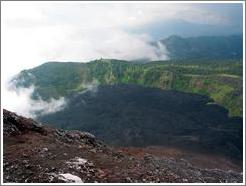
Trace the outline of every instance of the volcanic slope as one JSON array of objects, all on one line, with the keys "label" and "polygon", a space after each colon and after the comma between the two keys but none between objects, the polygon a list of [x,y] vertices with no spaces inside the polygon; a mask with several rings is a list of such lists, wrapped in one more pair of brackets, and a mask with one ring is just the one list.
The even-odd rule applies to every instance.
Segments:
[{"label": "volcanic slope", "polygon": [[[128,182],[132,183],[139,182],[137,183],[159,182],[168,183],[172,182],[181,183],[187,182],[218,183],[222,182],[226,183],[243,182],[242,173],[233,166],[222,160],[221,165],[228,165],[228,167],[206,168],[197,166],[183,158],[177,156],[153,155],[144,149],[134,152],[134,149],[117,149],[109,146],[100,141],[93,135],[86,132],[62,130],[43,125],[29,118],[25,118],[3,109],[3,183],[72,183],[76,182],[103,183],[107,182],[120,183]],[[212,159],[208,159],[206,164],[213,164]]]}]

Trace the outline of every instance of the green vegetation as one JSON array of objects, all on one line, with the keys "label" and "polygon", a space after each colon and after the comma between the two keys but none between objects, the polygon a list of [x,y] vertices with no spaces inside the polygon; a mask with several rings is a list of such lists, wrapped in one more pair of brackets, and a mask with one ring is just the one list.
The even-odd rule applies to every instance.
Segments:
[{"label": "green vegetation", "polygon": [[228,109],[230,116],[243,116],[243,63],[239,60],[207,60],[203,59],[195,60],[185,60],[157,61],[144,64],[132,63],[124,61],[109,59],[102,59],[89,62],[90,63],[64,63],[50,62],[29,70],[22,71],[20,74],[17,85],[27,87],[34,83],[36,88],[33,97],[36,98],[39,96],[46,100],[52,97],[57,98],[61,96],[66,96],[73,92],[81,91],[85,89],[87,85],[96,80],[100,84],[104,85],[119,84],[136,84],[148,87],[155,87],[164,89],[195,93],[206,95],[212,98],[219,104]]}]

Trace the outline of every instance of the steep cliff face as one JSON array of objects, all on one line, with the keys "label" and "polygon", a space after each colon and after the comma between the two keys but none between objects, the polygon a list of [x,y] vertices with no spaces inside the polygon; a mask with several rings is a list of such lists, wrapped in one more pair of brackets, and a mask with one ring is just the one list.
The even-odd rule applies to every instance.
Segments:
[{"label": "steep cliff face", "polygon": [[26,182],[45,182],[49,183],[60,182],[66,183],[71,182],[140,182],[227,182],[242,182],[242,174],[236,165],[231,164],[226,167],[220,167],[216,169],[213,167],[207,168],[198,165],[183,156],[172,155],[172,154],[167,155],[166,151],[162,149],[163,154],[160,153],[160,147],[154,150],[159,152],[154,154],[152,150],[128,148],[113,148],[108,146],[89,133],[76,131],[68,131],[49,127],[30,119],[19,116],[7,110],[3,110],[3,179],[4,183],[11,182],[21,183]]}]

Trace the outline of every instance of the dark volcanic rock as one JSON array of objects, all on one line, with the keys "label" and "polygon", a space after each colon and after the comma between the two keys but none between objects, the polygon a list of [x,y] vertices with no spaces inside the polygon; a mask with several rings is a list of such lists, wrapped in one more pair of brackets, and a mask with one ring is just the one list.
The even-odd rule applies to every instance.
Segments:
[{"label": "dark volcanic rock", "polygon": [[229,183],[242,182],[242,175],[240,171],[233,168],[233,170],[211,169],[199,168],[183,158],[151,155],[143,149],[140,157],[138,153],[130,154],[124,150],[119,151],[106,145],[91,134],[86,132],[60,130],[43,125],[39,125],[33,120],[22,117],[8,111],[4,110],[4,119],[3,164],[3,179],[4,183],[12,182],[13,183],[54,183],[87,182],[95,183],[96,182],[131,182],[135,183],[146,182],[214,182],[218,183],[223,182]]},{"label": "dark volcanic rock", "polygon": [[198,150],[206,150],[224,154],[233,158],[242,160],[243,154],[243,125],[242,118],[229,118],[227,110],[220,106],[214,103],[212,99],[201,95],[153,88],[149,88],[135,85],[114,85],[110,86],[99,86],[96,93],[88,91],[84,93],[72,95],[66,99],[69,101],[64,110],[50,114],[41,116],[37,119],[42,122],[46,122],[58,127],[65,129],[71,129],[90,132],[96,135],[100,139],[111,145],[118,146],[130,146],[141,147],[154,145],[167,146],[174,146],[187,149]]},{"label": "dark volcanic rock", "polygon": [[31,131],[37,132],[42,134],[46,134],[46,130],[43,128],[41,124],[31,119],[26,118],[19,116],[18,116],[14,113],[8,111],[4,109],[3,110],[3,135],[5,136],[18,135]]}]

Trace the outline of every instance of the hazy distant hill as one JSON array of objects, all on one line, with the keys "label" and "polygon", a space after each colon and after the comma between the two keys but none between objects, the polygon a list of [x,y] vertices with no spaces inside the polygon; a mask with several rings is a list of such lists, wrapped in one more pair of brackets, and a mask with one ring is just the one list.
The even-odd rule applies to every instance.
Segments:
[{"label": "hazy distant hill", "polygon": [[171,36],[167,38],[159,41],[165,45],[169,53],[169,57],[172,59],[186,59],[195,58],[218,59],[242,59],[243,55],[243,35],[232,35],[228,36],[207,36],[193,37],[185,38],[178,36]]}]

